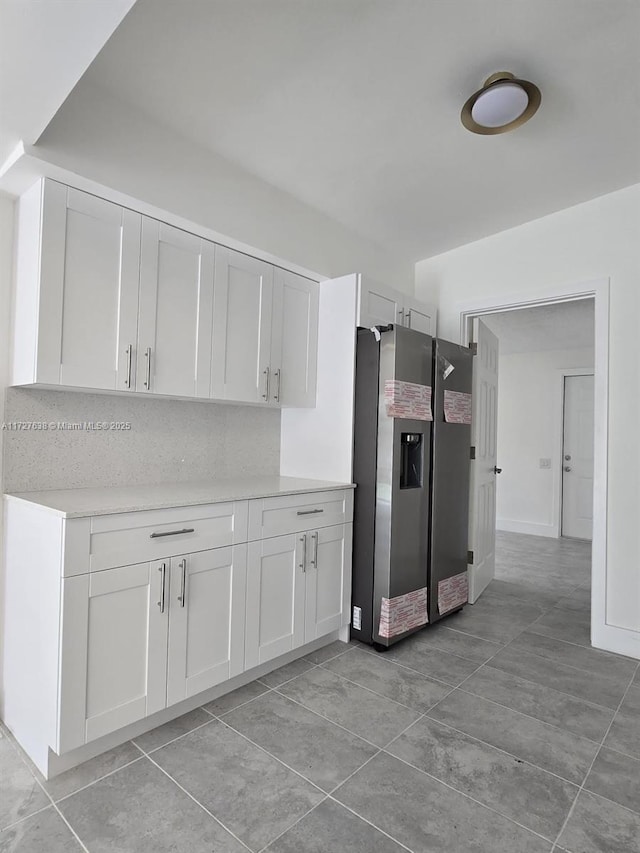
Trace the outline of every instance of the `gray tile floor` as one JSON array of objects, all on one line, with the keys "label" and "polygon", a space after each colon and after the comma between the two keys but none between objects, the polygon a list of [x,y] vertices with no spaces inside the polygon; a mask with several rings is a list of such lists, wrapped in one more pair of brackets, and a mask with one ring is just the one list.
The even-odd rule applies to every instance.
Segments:
[{"label": "gray tile floor", "polygon": [[499,535],[496,577],[478,604],[380,654],[358,645],[334,644],[46,783],[35,777],[10,739],[0,737],[0,850],[33,853],[125,851],[133,853],[233,853],[268,850],[272,853],[400,853],[638,853],[640,849],[640,675],[637,662],[589,648],[589,548],[585,543],[503,534]]}]

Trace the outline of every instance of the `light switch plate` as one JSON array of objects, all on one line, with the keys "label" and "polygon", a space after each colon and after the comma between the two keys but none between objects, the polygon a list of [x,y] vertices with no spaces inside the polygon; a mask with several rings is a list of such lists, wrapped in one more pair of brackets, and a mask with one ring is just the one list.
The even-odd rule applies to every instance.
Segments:
[{"label": "light switch plate", "polygon": [[552,461],[551,458],[540,458],[539,461],[539,468],[542,469],[550,469]]}]

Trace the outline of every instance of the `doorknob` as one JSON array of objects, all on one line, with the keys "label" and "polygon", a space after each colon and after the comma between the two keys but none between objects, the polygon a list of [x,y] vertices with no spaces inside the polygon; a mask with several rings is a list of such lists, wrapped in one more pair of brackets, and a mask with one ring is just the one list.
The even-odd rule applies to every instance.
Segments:
[{"label": "doorknob", "polygon": [[570,461],[571,460],[571,456],[570,454],[566,454],[564,457],[564,458],[566,461]]},{"label": "doorknob", "polygon": [[564,469],[565,472],[570,472],[572,470],[571,466],[565,466]]},{"label": "doorknob", "polygon": [[494,472],[495,474],[499,474],[502,473],[502,468],[500,468],[496,466],[494,466]]}]

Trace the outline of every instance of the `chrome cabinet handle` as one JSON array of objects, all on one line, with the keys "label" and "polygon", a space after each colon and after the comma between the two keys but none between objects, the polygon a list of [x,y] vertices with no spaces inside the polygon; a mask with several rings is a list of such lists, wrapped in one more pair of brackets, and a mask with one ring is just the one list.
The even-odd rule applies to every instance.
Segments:
[{"label": "chrome cabinet handle", "polygon": [[274,398],[276,402],[280,402],[281,380],[281,369],[276,370],[274,375],[276,380],[276,390],[274,394]]},{"label": "chrome cabinet handle", "polygon": [[299,541],[303,543],[303,553],[302,560],[299,566],[305,573],[306,571],[307,547],[307,540],[306,534],[300,537]]},{"label": "chrome cabinet handle", "polygon": [[146,367],[146,378],[143,384],[146,389],[150,391],[151,375],[151,347],[148,347],[145,352],[145,357],[147,362]]},{"label": "chrome cabinet handle", "polygon": [[324,512],[324,509],[319,509],[317,508],[315,509],[303,511],[297,511],[297,515],[300,516],[322,513]]},{"label": "chrome cabinet handle", "polygon": [[572,470],[571,466],[565,466],[564,469],[565,472],[570,472]]},{"label": "chrome cabinet handle", "polygon": [[156,532],[149,535],[151,539],[184,534],[193,533],[195,528],[183,528],[183,529],[171,531],[161,532]]},{"label": "chrome cabinet handle", "polygon": [[161,613],[164,613],[165,609],[165,592],[166,570],[166,565],[164,562],[160,568],[158,569],[161,573],[161,595],[160,599],[157,603]]},{"label": "chrome cabinet handle", "polygon": [[270,383],[270,367],[268,367],[262,372],[265,377],[265,390],[262,395],[263,399],[267,400],[269,399]]},{"label": "chrome cabinet handle", "polygon": [[409,329],[411,326],[411,309],[408,309],[410,310],[406,311],[405,318],[405,324]]},{"label": "chrome cabinet handle", "polygon": [[313,533],[311,537],[314,543],[313,557],[311,561],[311,565],[315,568],[318,568],[318,541],[319,535],[317,531]]},{"label": "chrome cabinet handle", "polygon": [[132,355],[133,345],[130,343],[126,349],[126,377],[124,382],[125,388],[130,388],[131,386]]},{"label": "chrome cabinet handle", "polygon": [[186,590],[186,571],[187,561],[185,557],[179,564],[182,572],[181,579],[181,591],[178,600],[182,608],[186,607],[185,606]]},{"label": "chrome cabinet handle", "polygon": [[403,308],[398,310],[399,321],[400,325],[404,325],[405,320],[404,319],[405,312]]}]

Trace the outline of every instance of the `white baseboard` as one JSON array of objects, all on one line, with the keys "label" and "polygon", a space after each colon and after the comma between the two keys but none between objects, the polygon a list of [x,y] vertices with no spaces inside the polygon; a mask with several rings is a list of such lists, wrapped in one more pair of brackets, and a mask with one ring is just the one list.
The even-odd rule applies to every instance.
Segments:
[{"label": "white baseboard", "polygon": [[630,657],[636,659],[640,659],[640,632],[631,631],[631,630],[610,625],[596,625],[592,616],[592,622],[591,639],[592,645],[596,648]]},{"label": "white baseboard", "polygon": [[496,529],[500,531],[540,536],[551,538],[559,538],[559,532],[556,525],[519,521],[507,519],[496,519]]}]

